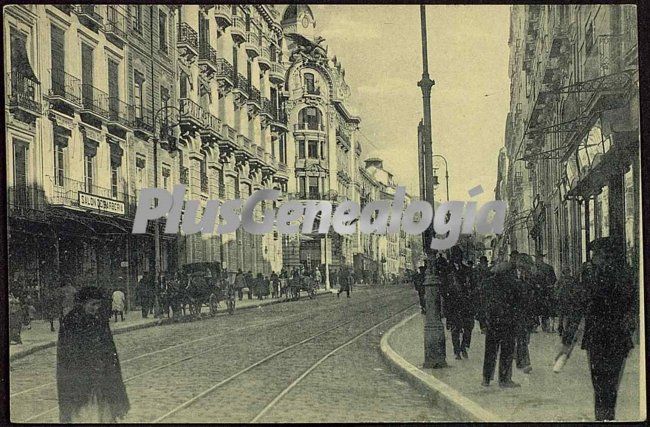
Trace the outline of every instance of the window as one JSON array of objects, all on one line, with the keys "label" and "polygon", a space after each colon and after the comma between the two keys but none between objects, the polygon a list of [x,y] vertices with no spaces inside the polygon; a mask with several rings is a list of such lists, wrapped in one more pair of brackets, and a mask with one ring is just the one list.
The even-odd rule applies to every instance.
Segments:
[{"label": "window", "polygon": [[140,120],[143,116],[143,109],[144,95],[143,91],[144,77],[142,74],[135,70],[134,75],[134,99],[135,117]]},{"label": "window", "polygon": [[306,177],[302,176],[300,176],[299,178],[298,176],[299,188],[299,192],[302,196],[303,195],[305,194],[306,186]]},{"label": "window", "polygon": [[112,115],[119,115],[119,64],[114,60],[108,58],[108,83],[109,105],[109,110]]},{"label": "window", "polygon": [[51,64],[52,92],[57,95],[65,95],[65,68],[64,31],[55,25],[51,25]]},{"label": "window", "polygon": [[310,73],[306,73],[304,74],[305,88],[308,94],[314,94],[315,92],[315,87],[314,74]]},{"label": "window", "polygon": [[159,16],[158,14],[159,22],[159,46],[160,50],[166,53],[168,52],[167,39],[168,39],[167,30],[167,15],[161,10],[159,10]]},{"label": "window", "polygon": [[142,5],[134,5],[134,11],[133,9],[134,19],[133,28],[137,33],[142,34]]},{"label": "window", "polygon": [[19,205],[25,205],[27,202],[27,143],[23,141],[14,139],[13,141],[14,155],[14,181],[15,203]]},{"label": "window", "polygon": [[93,48],[85,43],[82,43],[81,57],[82,67],[82,96],[85,104],[87,103],[92,104],[93,98],[93,92],[92,88],[93,82]]},{"label": "window", "polygon": [[163,164],[162,170],[163,184],[163,188],[169,190],[169,180],[171,169],[168,165]]},{"label": "window", "polygon": [[189,77],[185,72],[181,71],[179,80],[180,82],[180,98],[188,98],[188,83]]},{"label": "window", "polygon": [[237,78],[238,68],[238,50],[235,44],[232,49],[233,61],[233,66],[234,74],[235,78]]},{"label": "window", "polygon": [[94,153],[90,153],[87,148],[84,154],[84,170],[85,192],[92,193],[94,177]]},{"label": "window", "polygon": [[306,125],[307,129],[314,130],[320,130],[322,120],[322,116],[320,111],[315,107],[306,107],[300,111],[299,116],[299,121],[302,125]]},{"label": "window", "polygon": [[298,156],[300,159],[304,159],[305,157],[305,142],[301,140],[299,140],[298,142],[297,140],[298,148]]},{"label": "window", "polygon": [[286,140],[285,133],[281,133],[280,135],[279,154],[279,158],[280,162],[285,163],[286,163]]},{"label": "window", "polygon": [[118,192],[119,170],[119,165],[115,162],[111,162],[111,192],[112,198],[117,199],[118,199]]},{"label": "window", "polygon": [[54,179],[55,185],[60,186],[64,186],[64,172],[65,174],[64,163],[65,159],[64,152],[64,146],[55,140],[54,145]]},{"label": "window", "polygon": [[147,188],[146,182],[145,173],[145,165],[146,163],[144,155],[136,154],[136,179],[137,189]]},{"label": "window", "polygon": [[319,182],[318,177],[309,177],[309,186],[308,190],[311,197],[316,197],[319,193]]},{"label": "window", "polygon": [[308,143],[308,157],[314,159],[318,158],[318,141],[313,140],[309,140]]}]

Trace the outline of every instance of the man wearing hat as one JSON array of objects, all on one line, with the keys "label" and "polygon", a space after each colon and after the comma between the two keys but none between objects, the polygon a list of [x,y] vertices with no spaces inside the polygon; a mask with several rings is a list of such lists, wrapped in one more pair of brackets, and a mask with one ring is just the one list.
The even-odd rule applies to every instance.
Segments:
[{"label": "man wearing hat", "polygon": [[101,310],[110,300],[99,287],[84,287],[77,294],[75,307],[64,318],[60,327],[57,348],[57,382],[60,423],[87,422],[111,423],[126,415],[130,407],[122,377],[120,365],[112,335],[109,326],[109,320]]},{"label": "man wearing hat", "polygon": [[[577,295],[576,313],[571,317],[563,334],[563,342],[568,343],[572,342],[578,325],[583,317],[585,321],[582,349],[587,351],[594,393],[595,409],[595,417],[596,421],[614,420],[618,388],[626,357],[633,346],[632,335],[637,327],[636,309],[638,305],[638,292],[634,282],[634,277],[625,260],[625,251],[622,243],[610,237],[602,237],[591,242],[589,248],[592,254],[591,261],[584,266],[579,283],[580,291]],[[569,352],[569,346],[565,346],[565,352]]]},{"label": "man wearing hat", "polygon": [[538,250],[535,255],[535,267],[534,280],[537,288],[536,315],[540,315],[540,320],[542,331],[547,332],[554,332],[549,327],[549,318],[552,314],[553,309],[552,292],[554,286],[557,279],[554,270],[552,266],[544,262],[544,258],[546,254]]},{"label": "man wearing hat", "polygon": [[463,253],[459,246],[453,246],[450,251],[450,262],[446,270],[444,300],[445,314],[447,323],[451,330],[451,335],[455,357],[458,361],[463,358],[468,358],[467,349],[469,349],[471,342],[471,335],[474,325],[476,302],[473,276],[470,268],[463,264]]}]

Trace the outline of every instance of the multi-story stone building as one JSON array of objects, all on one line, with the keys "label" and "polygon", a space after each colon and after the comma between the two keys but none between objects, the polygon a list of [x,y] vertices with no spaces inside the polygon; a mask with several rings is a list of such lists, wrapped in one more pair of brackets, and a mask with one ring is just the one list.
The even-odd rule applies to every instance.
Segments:
[{"label": "multi-story stone building", "polygon": [[[246,198],[259,188],[277,188],[292,197],[331,200],[336,204],[345,198],[361,202],[360,158],[362,147],[355,134],[361,121],[346,105],[350,92],[345,80],[345,70],[314,32],[315,18],[309,6],[237,5],[85,5],[15,5],[5,8],[6,72],[6,136],[10,242],[10,278],[14,287],[35,293],[58,284],[58,272],[71,273],[76,283],[125,288],[131,302],[136,281],[147,271],[169,272],[195,262],[217,263],[230,271],[242,270],[265,274],[300,265],[339,267],[352,264],[356,255],[365,249],[360,236],[318,235],[300,236],[252,235],[240,229],[228,235],[165,234],[166,220],[150,223],[146,235],[131,234],[139,190],[150,186],[172,190],[177,182],[186,185],[186,200],[201,200],[199,212],[185,211],[184,215],[201,217],[208,199]],[[260,205],[255,214],[259,220],[267,204]]]},{"label": "multi-story stone building", "polygon": [[597,237],[610,236],[625,244],[629,262],[638,268],[640,210],[639,123],[636,9],[630,5],[518,5],[511,7],[510,56],[511,106],[506,123],[505,153],[500,154],[497,190],[497,197],[509,201],[509,211],[505,233],[498,246],[501,255],[513,249],[529,253],[544,252],[557,271],[562,267],[578,268],[588,258],[587,243]]}]

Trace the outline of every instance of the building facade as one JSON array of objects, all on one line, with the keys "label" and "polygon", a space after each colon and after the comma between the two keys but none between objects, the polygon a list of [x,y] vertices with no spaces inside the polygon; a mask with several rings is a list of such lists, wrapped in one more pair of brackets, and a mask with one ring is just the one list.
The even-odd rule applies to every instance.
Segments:
[{"label": "building facade", "polygon": [[506,223],[506,231],[494,249],[501,257],[514,249],[532,254],[542,251],[558,273],[562,267],[570,267],[574,273],[589,256],[586,243],[601,236],[611,236],[625,245],[628,262],[638,270],[640,213],[639,122],[639,101],[636,8],[630,5],[517,5],[511,7],[510,48],[511,107],[506,121],[505,150],[500,153],[496,197],[509,202],[509,213]]},{"label": "building facade", "polygon": [[[146,235],[131,234],[140,189],[154,187],[170,190],[178,183],[186,185],[186,200],[201,200],[198,212],[183,212],[200,220],[208,200],[246,198],[258,188],[276,188],[287,198],[364,201],[382,197],[374,179],[363,185],[362,147],[355,134],[362,120],[351,112],[347,100],[350,94],[343,66],[315,34],[315,18],[310,8],[302,5],[15,5],[5,8],[6,107],[5,122],[9,219],[9,259],[11,288],[38,297],[43,291],[58,285],[61,275],[70,275],[75,285],[92,284],[111,288],[122,287],[132,303],[136,281],[147,271],[171,272],[187,264],[202,262],[216,263],[230,271],[240,270],[266,274],[301,265],[313,267],[354,265],[355,258],[368,251],[376,264],[385,256],[391,271],[399,271],[409,256],[392,241],[381,245],[378,238],[358,235],[252,235],[242,230],[226,235],[165,234],[166,221],[150,222]],[[259,219],[269,205],[258,205],[255,218]]]}]

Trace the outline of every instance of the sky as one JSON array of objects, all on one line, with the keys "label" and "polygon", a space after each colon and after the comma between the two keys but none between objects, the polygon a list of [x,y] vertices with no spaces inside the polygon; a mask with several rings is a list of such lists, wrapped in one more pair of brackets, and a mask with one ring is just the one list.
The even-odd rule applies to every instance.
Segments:
[{"label": "sky", "polygon": [[[509,19],[509,6],[426,5],[428,39],[429,75],[435,82],[432,93],[432,134],[435,154],[441,154],[448,159],[450,195],[451,200],[470,200],[467,191],[477,185],[482,185],[483,195],[470,199],[482,202],[494,199],[498,153],[504,142],[505,122],[509,107],[508,49]],[[315,16],[317,33],[325,39],[329,56],[336,55],[346,71],[346,80],[351,90],[350,106],[361,118],[360,130],[363,147],[362,158],[379,157],[384,160],[384,168],[393,173],[399,185],[404,185],[411,194],[418,195],[417,126],[422,116],[422,94],[417,84],[422,74],[422,57],[419,5],[310,5]],[[436,190],[436,201],[445,199],[444,164],[436,158],[440,183]]]}]

